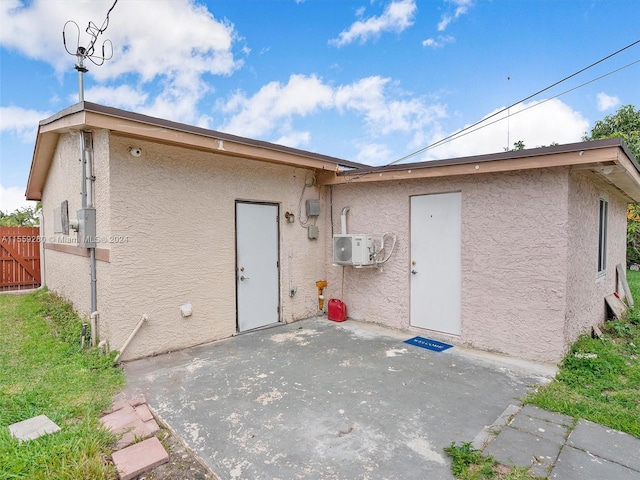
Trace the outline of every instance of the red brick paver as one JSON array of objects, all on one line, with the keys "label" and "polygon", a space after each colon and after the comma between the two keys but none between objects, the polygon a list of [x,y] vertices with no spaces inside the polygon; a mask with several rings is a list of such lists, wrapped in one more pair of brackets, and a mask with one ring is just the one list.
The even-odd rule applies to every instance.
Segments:
[{"label": "red brick paver", "polygon": [[129,480],[161,464],[168,462],[169,458],[168,454],[160,442],[156,437],[152,437],[139,443],[135,444],[113,453],[112,458],[117,469],[121,480]]}]

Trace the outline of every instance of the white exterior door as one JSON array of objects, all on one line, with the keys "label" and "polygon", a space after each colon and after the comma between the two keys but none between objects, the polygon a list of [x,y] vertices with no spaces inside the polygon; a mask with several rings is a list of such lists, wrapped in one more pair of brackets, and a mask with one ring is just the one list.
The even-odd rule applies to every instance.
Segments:
[{"label": "white exterior door", "polygon": [[279,212],[277,205],[236,202],[236,250],[237,314],[238,330],[242,332],[279,322],[279,230],[278,226]]},{"label": "white exterior door", "polygon": [[410,266],[411,298],[411,326],[457,335],[461,333],[461,192],[454,193],[424,195],[411,197],[410,227],[411,231],[411,262]]}]

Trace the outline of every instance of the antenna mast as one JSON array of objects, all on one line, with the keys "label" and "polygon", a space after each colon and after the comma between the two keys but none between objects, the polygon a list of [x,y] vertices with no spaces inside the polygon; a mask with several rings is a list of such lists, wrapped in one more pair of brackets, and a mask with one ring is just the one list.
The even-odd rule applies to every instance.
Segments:
[{"label": "antenna mast", "polygon": [[510,96],[510,88],[509,90],[510,82],[510,75],[508,75],[507,78],[507,92],[508,100],[507,105],[508,103],[507,114],[507,145],[506,150],[507,152],[510,148],[510,101],[511,103]]},{"label": "antenna mast", "polygon": [[[113,47],[112,42],[108,39],[104,40],[101,47],[101,54],[96,54],[95,49],[95,44],[99,36],[105,32],[109,24],[109,15],[119,0],[114,0],[114,3],[108,11],[105,19],[100,27],[90,21],[85,31],[88,33],[91,39],[87,47],[80,46],[80,29],[78,25],[75,21],[70,20],[65,23],[62,34],[64,47],[68,54],[76,56],[77,62],[74,68],[78,71],[78,78],[79,102],[84,102],[84,75],[88,70],[85,66],[85,60],[87,59],[97,66],[101,66],[105,61],[110,60],[113,56]],[[75,51],[70,51],[67,45],[66,32],[69,25],[75,26],[77,33],[76,46]]]}]

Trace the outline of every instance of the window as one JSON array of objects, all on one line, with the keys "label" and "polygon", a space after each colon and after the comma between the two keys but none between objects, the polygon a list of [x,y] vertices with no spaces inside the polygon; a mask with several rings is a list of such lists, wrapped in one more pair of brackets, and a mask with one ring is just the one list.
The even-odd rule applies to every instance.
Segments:
[{"label": "window", "polygon": [[599,235],[598,244],[598,273],[604,273],[606,269],[607,232],[608,214],[608,201],[600,197],[599,204],[599,222],[598,237]]}]

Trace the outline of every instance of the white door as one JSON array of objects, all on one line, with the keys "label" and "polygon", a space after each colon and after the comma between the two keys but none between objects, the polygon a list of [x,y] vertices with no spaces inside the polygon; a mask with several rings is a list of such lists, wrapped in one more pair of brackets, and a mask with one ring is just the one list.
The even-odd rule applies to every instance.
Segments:
[{"label": "white door", "polygon": [[461,335],[461,192],[415,196],[411,198],[410,226],[411,230],[411,263],[410,267],[411,297],[411,325],[431,330],[457,335]]},{"label": "white door", "polygon": [[236,202],[236,241],[237,311],[238,330],[242,332],[278,322],[279,318],[279,265],[278,261],[279,251],[279,230],[278,226],[279,212],[277,205]]}]

